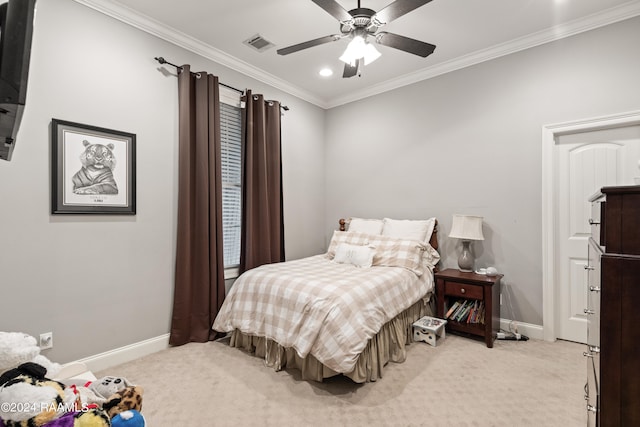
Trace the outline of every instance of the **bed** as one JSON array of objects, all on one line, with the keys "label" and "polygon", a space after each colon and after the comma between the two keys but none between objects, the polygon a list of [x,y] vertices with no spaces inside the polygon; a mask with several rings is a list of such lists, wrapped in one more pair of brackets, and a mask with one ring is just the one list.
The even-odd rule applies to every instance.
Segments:
[{"label": "bed", "polygon": [[215,331],[229,334],[231,346],[241,348],[265,360],[266,365],[278,370],[293,368],[299,370],[303,379],[318,381],[341,374],[358,383],[374,381],[382,377],[384,366],[389,362],[403,362],[406,357],[406,347],[412,340],[412,323],[424,315],[433,315],[434,271],[440,257],[437,251],[437,222],[435,218],[420,221],[352,218],[340,221],[340,229],[334,232],[327,253],[291,261],[260,266],[242,274],[231,288],[212,326]]}]

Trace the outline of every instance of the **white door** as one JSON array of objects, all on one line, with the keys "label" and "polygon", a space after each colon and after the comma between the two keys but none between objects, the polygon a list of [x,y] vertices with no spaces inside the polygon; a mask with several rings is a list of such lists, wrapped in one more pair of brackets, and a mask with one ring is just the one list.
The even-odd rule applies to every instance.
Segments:
[{"label": "white door", "polygon": [[557,246],[556,275],[556,332],[557,338],[583,343],[587,341],[587,330],[584,310],[587,306],[587,298],[588,292],[586,274],[588,240],[590,233],[589,221],[591,214],[591,206],[587,199],[604,186],[630,185],[635,183],[634,178],[640,179],[640,126],[636,125],[610,129],[568,134],[555,137],[558,148],[557,167],[558,187],[556,204],[557,226],[555,242]]}]

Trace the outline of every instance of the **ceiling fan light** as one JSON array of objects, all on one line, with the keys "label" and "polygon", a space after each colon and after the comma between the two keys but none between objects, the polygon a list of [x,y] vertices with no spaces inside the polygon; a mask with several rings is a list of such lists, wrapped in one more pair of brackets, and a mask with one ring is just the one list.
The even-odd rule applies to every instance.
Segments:
[{"label": "ceiling fan light", "polygon": [[357,60],[357,58],[353,58],[350,54],[349,56],[347,51],[345,51],[342,56],[339,57],[339,59],[347,64],[354,66]]},{"label": "ceiling fan light", "polygon": [[348,45],[344,53],[339,59],[344,62],[353,66],[355,66],[357,60],[364,57],[366,48],[365,40],[360,36],[355,36],[352,40]]},{"label": "ceiling fan light", "polygon": [[366,43],[365,47],[364,56],[364,65],[368,65],[378,59],[381,55],[381,53],[376,49],[374,45],[370,43]]}]

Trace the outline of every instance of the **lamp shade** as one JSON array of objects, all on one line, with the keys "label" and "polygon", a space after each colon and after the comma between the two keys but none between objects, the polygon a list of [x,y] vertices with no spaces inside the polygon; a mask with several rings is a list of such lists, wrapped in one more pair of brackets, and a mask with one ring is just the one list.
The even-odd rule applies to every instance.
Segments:
[{"label": "lamp shade", "polygon": [[482,228],[483,217],[468,215],[457,215],[453,215],[453,220],[451,230],[448,237],[466,240],[484,240]]},{"label": "lamp shade", "polygon": [[366,43],[365,47],[364,58],[365,66],[368,65],[377,59],[381,56],[381,54],[375,47],[375,46],[370,43]]},{"label": "lamp shade", "polygon": [[344,62],[354,67],[359,59],[363,58],[366,66],[381,56],[380,52],[370,43],[366,42],[365,38],[357,34],[348,45],[344,53],[339,59]]}]

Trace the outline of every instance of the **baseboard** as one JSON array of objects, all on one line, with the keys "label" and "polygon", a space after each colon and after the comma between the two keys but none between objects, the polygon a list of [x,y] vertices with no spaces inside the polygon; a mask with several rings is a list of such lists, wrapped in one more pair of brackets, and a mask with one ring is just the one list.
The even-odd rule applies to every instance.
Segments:
[{"label": "baseboard", "polygon": [[538,325],[509,320],[510,319],[500,319],[500,326],[501,330],[505,331],[509,331],[513,330],[510,327],[511,323],[517,324],[517,332],[526,336],[531,339],[544,340],[544,331],[542,326]]},{"label": "baseboard", "polygon": [[132,344],[75,361],[84,363],[90,371],[95,372],[101,371],[123,363],[128,362],[147,355],[169,348],[169,334],[165,334],[160,336],[149,339]]},{"label": "baseboard", "polygon": [[[114,366],[131,361],[144,356],[169,348],[169,334],[165,334],[160,336],[149,339],[78,360],[76,362],[84,363],[90,371],[97,372],[108,369]],[[544,340],[543,326],[516,321],[518,332],[525,335],[531,339],[535,339]],[[500,328],[505,331],[509,331],[512,320],[506,319],[500,319]]]}]

